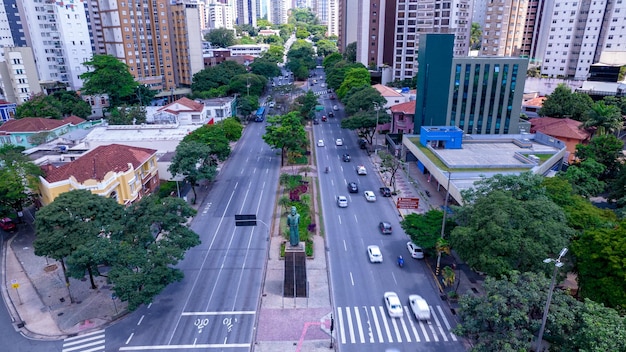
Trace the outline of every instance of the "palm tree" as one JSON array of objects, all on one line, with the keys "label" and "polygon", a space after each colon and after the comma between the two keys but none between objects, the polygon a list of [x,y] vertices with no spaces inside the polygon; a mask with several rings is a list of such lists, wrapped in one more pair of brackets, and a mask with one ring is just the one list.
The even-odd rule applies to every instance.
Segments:
[{"label": "palm tree", "polygon": [[584,128],[596,127],[597,135],[603,135],[619,131],[623,128],[623,122],[620,109],[618,107],[611,105],[606,105],[604,101],[597,101],[585,115],[586,120],[582,123]]}]

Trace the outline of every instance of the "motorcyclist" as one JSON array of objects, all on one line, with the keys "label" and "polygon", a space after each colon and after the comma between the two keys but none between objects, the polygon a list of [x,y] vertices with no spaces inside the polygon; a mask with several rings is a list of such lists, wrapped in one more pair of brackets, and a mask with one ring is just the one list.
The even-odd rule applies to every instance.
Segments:
[{"label": "motorcyclist", "polygon": [[403,257],[400,255],[397,260],[398,261],[398,265],[401,267],[403,267],[404,261]]},{"label": "motorcyclist", "polygon": [[329,173],[329,168],[328,165],[325,169],[325,173]]}]

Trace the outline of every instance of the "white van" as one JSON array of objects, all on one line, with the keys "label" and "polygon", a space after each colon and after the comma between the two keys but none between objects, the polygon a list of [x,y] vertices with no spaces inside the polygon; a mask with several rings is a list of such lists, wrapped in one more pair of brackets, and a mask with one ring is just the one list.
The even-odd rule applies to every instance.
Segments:
[{"label": "white van", "polygon": [[409,301],[411,309],[415,316],[418,321],[423,320],[429,320],[431,316],[430,309],[427,302],[419,295],[409,295]]}]

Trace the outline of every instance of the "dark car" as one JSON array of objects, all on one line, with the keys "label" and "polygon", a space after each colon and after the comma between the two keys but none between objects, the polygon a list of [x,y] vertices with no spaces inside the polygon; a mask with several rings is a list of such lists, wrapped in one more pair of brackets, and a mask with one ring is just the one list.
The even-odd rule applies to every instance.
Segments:
[{"label": "dark car", "polygon": [[358,193],[358,187],[356,183],[354,182],[349,182],[347,186],[349,192],[352,193]]},{"label": "dark car", "polygon": [[389,222],[381,221],[379,224],[379,228],[382,234],[391,234],[392,232],[392,226]]},{"label": "dark car", "polygon": [[17,227],[15,223],[12,220],[12,219],[6,217],[0,219],[0,228],[5,231],[15,231]]},{"label": "dark car", "polygon": [[381,187],[380,189],[380,193],[381,193],[383,197],[391,197],[391,190],[387,187]]},{"label": "dark car", "polygon": [[327,121],[327,117],[324,115],[323,115],[321,120],[323,121],[321,122],[326,122]]},{"label": "dark car", "polygon": [[367,142],[366,140],[361,138],[361,139],[358,140],[358,142],[360,149],[366,149],[367,147]]},{"label": "dark car", "polygon": [[313,124],[318,125],[319,123],[319,119],[315,118],[313,120]]},{"label": "dark car", "polygon": [[342,160],[345,162],[350,162],[351,160],[351,156],[348,154],[343,154],[342,156]]},{"label": "dark car", "polygon": [[328,114],[329,117],[334,117],[334,112],[333,111],[329,111]]}]

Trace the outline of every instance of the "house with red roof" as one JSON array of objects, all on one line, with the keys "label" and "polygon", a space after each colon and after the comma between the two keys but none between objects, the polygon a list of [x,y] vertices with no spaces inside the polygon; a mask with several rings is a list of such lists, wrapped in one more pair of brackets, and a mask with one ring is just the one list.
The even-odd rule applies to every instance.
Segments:
[{"label": "house with red roof", "polygon": [[94,149],[75,160],[58,167],[48,164],[42,167],[45,176],[40,176],[40,183],[39,187],[41,204],[45,206],[53,202],[60,194],[74,190],[85,189],[95,194],[115,199],[121,204],[129,204],[153,192],[159,186],[159,180],[156,150],[147,148],[134,147],[118,144],[101,146]]},{"label": "house with red roof", "polygon": [[569,154],[567,157],[569,163],[575,159],[576,146],[579,144],[587,144],[591,137],[591,133],[588,131],[582,128],[582,122],[566,118],[541,117],[530,119],[531,127],[530,133],[542,132],[542,133],[555,138],[565,143],[566,145],[566,149]]},{"label": "house with red roof", "polygon": [[522,103],[522,108],[521,112],[530,118],[539,117],[538,113],[547,97],[541,96],[527,100]]},{"label": "house with red roof", "polygon": [[0,146],[7,144],[12,144],[18,146],[22,146],[28,149],[56,138],[62,135],[78,129],[87,129],[99,124],[101,124],[101,120],[93,121],[88,121],[73,115],[60,120],[45,118],[33,118],[29,117],[18,119],[10,120],[0,125]]},{"label": "house with red roof", "polygon": [[414,127],[414,119],[416,102],[414,100],[390,106],[389,110],[391,114],[391,122],[380,126],[379,130],[387,130],[393,134],[409,134],[413,133]]}]

